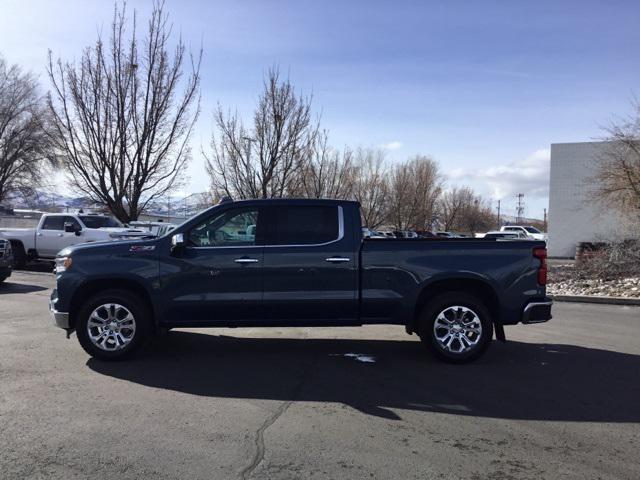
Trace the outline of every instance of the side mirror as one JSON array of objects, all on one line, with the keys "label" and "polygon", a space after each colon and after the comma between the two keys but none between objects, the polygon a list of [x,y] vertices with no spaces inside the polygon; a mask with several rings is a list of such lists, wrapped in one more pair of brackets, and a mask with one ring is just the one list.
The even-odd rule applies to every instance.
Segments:
[{"label": "side mirror", "polygon": [[171,253],[173,254],[181,252],[184,248],[186,244],[184,238],[184,234],[182,233],[176,233],[178,234],[174,234],[171,238]]},{"label": "side mirror", "polygon": [[64,225],[64,231],[67,233],[75,233],[76,236],[79,236],[81,231],[81,227],[78,226],[78,225],[71,222],[65,222]]}]

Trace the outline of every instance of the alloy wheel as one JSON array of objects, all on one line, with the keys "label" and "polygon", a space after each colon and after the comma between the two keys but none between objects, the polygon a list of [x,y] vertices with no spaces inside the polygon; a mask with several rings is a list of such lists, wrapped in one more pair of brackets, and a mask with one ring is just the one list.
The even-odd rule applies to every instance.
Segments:
[{"label": "alloy wheel", "polygon": [[466,353],[476,347],[480,341],[482,334],[482,325],[479,317],[474,311],[467,307],[455,305],[446,308],[437,315],[433,328],[435,340],[443,350],[456,354]]},{"label": "alloy wheel", "polygon": [[87,330],[89,338],[94,345],[102,350],[111,352],[124,349],[134,338],[136,329],[136,323],[133,314],[125,307],[119,304],[113,303],[108,303],[99,306],[93,310],[87,323]]}]

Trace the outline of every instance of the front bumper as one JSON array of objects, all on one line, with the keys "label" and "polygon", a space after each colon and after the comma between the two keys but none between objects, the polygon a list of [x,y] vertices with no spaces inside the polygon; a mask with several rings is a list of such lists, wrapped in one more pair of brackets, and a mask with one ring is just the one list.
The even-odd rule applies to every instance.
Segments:
[{"label": "front bumper", "polygon": [[67,330],[70,328],[69,313],[67,312],[61,312],[56,310],[57,296],[57,291],[58,290],[54,289],[51,295],[49,306],[50,311],[52,319],[55,325],[63,329]]},{"label": "front bumper", "polygon": [[523,324],[530,324],[546,322],[552,318],[551,309],[553,301],[550,299],[546,298],[544,299],[530,302],[524,307],[521,320]]},{"label": "front bumper", "polygon": [[0,265],[0,279],[10,277],[12,273],[12,268],[10,264],[6,265]]}]

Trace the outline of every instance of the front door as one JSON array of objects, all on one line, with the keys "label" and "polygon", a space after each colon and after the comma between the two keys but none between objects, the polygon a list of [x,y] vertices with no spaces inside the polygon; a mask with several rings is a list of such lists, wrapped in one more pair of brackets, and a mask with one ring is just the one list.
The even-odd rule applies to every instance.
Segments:
[{"label": "front door", "polygon": [[46,217],[41,227],[37,232],[36,237],[36,248],[39,256],[49,258],[55,257],[58,252],[64,248],[78,243],[82,243],[84,240],[73,232],[64,232],[64,223],[73,223],[79,230],[80,226],[77,220],[71,216],[65,216],[55,215]]},{"label": "front door", "polygon": [[262,294],[263,249],[261,237],[261,218],[260,207],[235,207],[216,213],[184,233],[187,246],[181,254],[170,258],[161,264],[162,289],[167,307],[163,316],[165,321],[177,325],[212,325],[246,321],[258,318],[261,314]]},{"label": "front door", "polygon": [[358,321],[357,310],[357,274],[358,260],[352,232],[345,234],[342,208],[337,205],[310,205],[286,203],[269,208],[264,257],[264,288],[263,299],[265,320],[273,324],[335,324],[339,325],[354,324]]}]

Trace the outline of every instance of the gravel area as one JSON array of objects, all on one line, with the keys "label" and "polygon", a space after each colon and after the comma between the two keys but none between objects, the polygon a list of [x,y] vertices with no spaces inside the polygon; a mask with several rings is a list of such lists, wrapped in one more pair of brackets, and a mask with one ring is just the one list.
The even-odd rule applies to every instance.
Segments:
[{"label": "gravel area", "polygon": [[605,280],[593,278],[582,278],[576,274],[574,264],[568,264],[550,265],[549,272],[549,282],[547,288],[548,293],[552,295],[579,295],[621,297],[640,298],[640,277],[627,277]]}]

